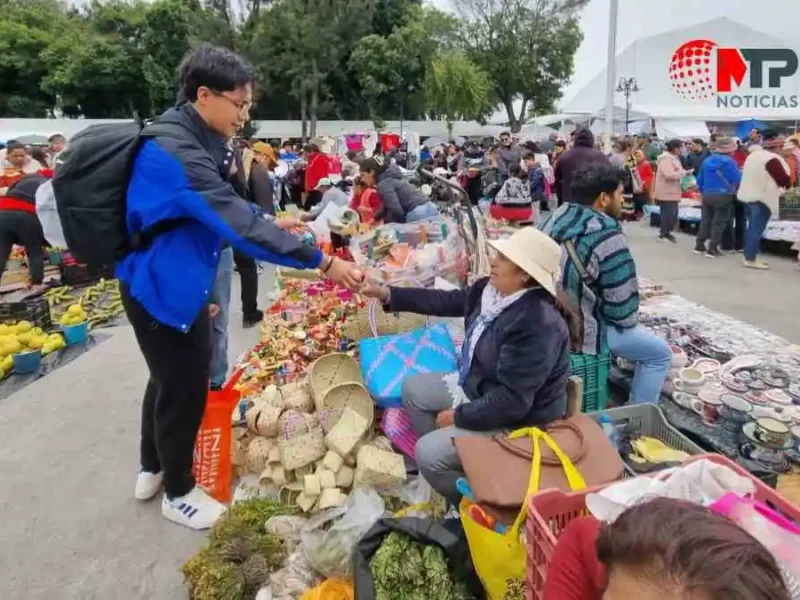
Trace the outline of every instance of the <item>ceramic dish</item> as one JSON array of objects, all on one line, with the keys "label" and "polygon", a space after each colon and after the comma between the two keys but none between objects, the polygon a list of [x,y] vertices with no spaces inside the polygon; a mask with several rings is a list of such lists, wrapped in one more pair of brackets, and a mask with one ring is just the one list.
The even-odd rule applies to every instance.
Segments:
[{"label": "ceramic dish", "polygon": [[706,378],[704,373],[698,369],[691,367],[681,369],[679,376],[684,388],[692,388],[690,387],[698,388],[702,387],[706,382]]},{"label": "ceramic dish", "polygon": [[758,461],[771,467],[780,467],[786,459],[786,452],[782,450],[773,449],[754,442],[746,442],[740,446],[740,454],[750,460]]},{"label": "ceramic dish", "polygon": [[748,382],[753,379],[753,375],[751,371],[746,370],[742,370],[734,374],[734,380],[741,382]]},{"label": "ceramic dish", "polygon": [[792,397],[795,402],[800,402],[800,384],[794,384],[789,386],[788,391],[789,395]]},{"label": "ceramic dish", "polygon": [[722,382],[725,387],[734,392],[740,393],[744,393],[748,391],[748,386],[741,382],[729,378],[727,379],[722,379]]},{"label": "ceramic dish", "polygon": [[789,449],[792,444],[792,438],[789,427],[787,424],[775,418],[767,417],[759,417],[753,423],[752,434],[752,438],[756,443],[778,449]]},{"label": "ceramic dish", "polygon": [[693,363],[690,367],[700,371],[706,375],[719,372],[721,366],[718,360],[708,358],[700,358]]},{"label": "ceramic dish", "polygon": [[754,379],[747,382],[747,386],[749,389],[761,391],[766,390],[768,386],[762,381],[758,379]]},{"label": "ceramic dish", "polygon": [[793,445],[794,449],[800,448],[800,424],[795,426],[791,427],[790,431],[793,439]]},{"label": "ceramic dish", "polygon": [[787,393],[780,389],[771,389],[763,392],[763,397],[769,401],[775,404],[782,405],[790,405],[792,402],[792,398]]},{"label": "ceramic dish", "polygon": [[730,394],[722,394],[720,399],[723,405],[720,410],[720,414],[724,420],[736,423],[744,423],[748,421],[753,410],[752,405],[741,397]]},{"label": "ceramic dish", "polygon": [[775,377],[767,374],[760,379],[767,385],[776,388],[785,388],[788,386],[789,380],[785,378]]},{"label": "ceramic dish", "polygon": [[[746,439],[756,445],[761,446],[766,445],[757,437],[756,430],[756,421],[749,421],[742,426],[742,433]],[[770,448],[779,451],[784,451],[791,448],[791,442],[780,448]]]},{"label": "ceramic dish", "polygon": [[800,406],[789,406],[784,408],[784,413],[789,415],[795,425],[800,426]]},{"label": "ceramic dish", "polygon": [[672,367],[678,369],[683,368],[687,365],[689,360],[684,350],[678,346],[670,345],[670,348],[672,352]]},{"label": "ceramic dish", "polygon": [[762,392],[756,391],[749,391],[744,394],[744,399],[752,404],[761,406],[765,406],[769,405],[769,401],[765,398]]}]

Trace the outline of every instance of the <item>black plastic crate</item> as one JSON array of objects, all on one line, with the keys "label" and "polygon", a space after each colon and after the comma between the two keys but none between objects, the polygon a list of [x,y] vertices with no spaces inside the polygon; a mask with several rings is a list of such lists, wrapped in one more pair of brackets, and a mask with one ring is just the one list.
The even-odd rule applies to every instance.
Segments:
[{"label": "black plastic crate", "polygon": [[780,196],[779,203],[778,220],[785,221],[800,221],[800,188],[793,188]]},{"label": "black plastic crate", "polygon": [[7,302],[0,301],[0,322],[5,323],[14,323],[25,320],[31,322],[34,327],[39,327],[46,332],[52,325],[49,303],[43,295],[38,295],[34,297],[24,298]]}]

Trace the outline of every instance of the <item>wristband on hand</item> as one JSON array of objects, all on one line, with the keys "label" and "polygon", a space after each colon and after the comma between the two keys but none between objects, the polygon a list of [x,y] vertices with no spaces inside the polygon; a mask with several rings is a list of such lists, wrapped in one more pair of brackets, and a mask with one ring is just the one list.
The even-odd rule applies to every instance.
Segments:
[{"label": "wristband on hand", "polygon": [[322,273],[327,274],[330,269],[335,261],[335,257],[329,257],[330,259],[327,265],[323,268],[322,269]]}]

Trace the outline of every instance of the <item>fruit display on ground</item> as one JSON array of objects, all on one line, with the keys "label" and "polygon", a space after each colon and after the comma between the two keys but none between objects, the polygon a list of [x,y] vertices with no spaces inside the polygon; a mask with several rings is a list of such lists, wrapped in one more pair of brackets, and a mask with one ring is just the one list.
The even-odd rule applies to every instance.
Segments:
[{"label": "fruit display on ground", "polygon": [[17,354],[41,349],[42,355],[47,355],[66,346],[64,338],[60,333],[47,334],[37,327],[33,327],[29,321],[21,321],[15,324],[0,324],[0,378],[4,377],[13,370],[13,357]]},{"label": "fruit display on ground", "polygon": [[[124,312],[121,302],[118,279],[106,280],[102,279],[96,284],[86,288],[74,288],[66,286],[51,289],[46,294],[50,307],[52,320],[63,325],[74,325],[87,319],[92,328],[107,324]],[[76,314],[70,315],[70,322],[65,323],[63,320],[71,305],[79,305],[84,313],[84,319],[75,321]]]}]

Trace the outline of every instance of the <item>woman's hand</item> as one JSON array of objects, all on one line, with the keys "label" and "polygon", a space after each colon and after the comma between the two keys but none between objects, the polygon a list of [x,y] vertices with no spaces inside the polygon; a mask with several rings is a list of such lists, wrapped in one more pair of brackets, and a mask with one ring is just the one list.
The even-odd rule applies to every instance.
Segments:
[{"label": "woman's hand", "polygon": [[436,418],[436,422],[437,428],[441,429],[447,427],[454,425],[454,409],[449,409],[444,411],[439,412]]},{"label": "woman's hand", "polygon": [[323,273],[335,282],[344,286],[353,291],[358,291],[358,288],[363,284],[364,275],[362,271],[352,263],[332,257],[329,257],[330,262],[327,266],[323,266]]},{"label": "woman's hand", "polygon": [[209,309],[209,315],[212,319],[216,317],[219,313],[220,309],[219,305],[212,303],[208,305]]},{"label": "woman's hand", "polygon": [[279,228],[283,230],[290,230],[296,228],[300,223],[297,218],[291,217],[281,217],[274,220],[274,224]]},{"label": "woman's hand", "polygon": [[359,294],[360,294],[369,298],[374,298],[385,304],[389,299],[390,293],[389,288],[372,282],[365,282],[359,290]]}]

